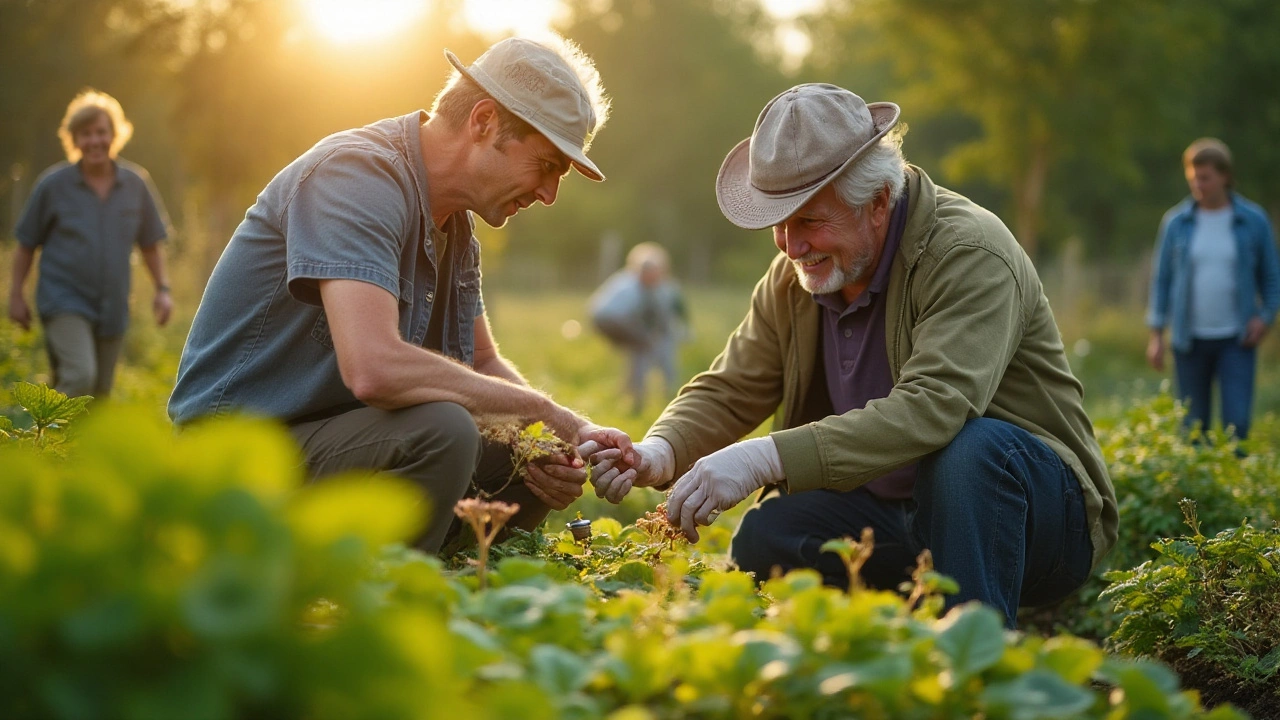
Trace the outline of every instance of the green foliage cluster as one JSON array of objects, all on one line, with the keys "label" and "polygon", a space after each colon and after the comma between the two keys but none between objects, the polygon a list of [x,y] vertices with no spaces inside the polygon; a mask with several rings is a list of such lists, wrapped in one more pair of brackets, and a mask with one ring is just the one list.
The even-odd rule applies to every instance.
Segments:
[{"label": "green foliage cluster", "polygon": [[10,418],[0,415],[0,440],[12,440],[29,443],[43,448],[53,443],[61,443],[65,438],[64,429],[69,422],[86,411],[93,398],[89,396],[71,398],[43,384],[38,385],[26,382],[17,382],[12,392],[14,399],[31,418],[32,424],[30,428],[23,429],[16,426]]},{"label": "green foliage cluster", "polygon": [[[65,460],[14,445],[0,447],[0,622],[0,715],[11,718],[289,718],[558,718],[795,717],[1183,718],[1204,716],[1194,694],[1178,691],[1176,677],[1162,665],[1111,658],[1083,640],[1026,638],[1005,632],[995,612],[975,605],[956,608],[940,620],[891,593],[827,589],[813,572],[796,572],[757,587],[746,574],[703,569],[695,586],[685,578],[693,563],[681,553],[653,555],[631,529],[602,522],[590,546],[553,547],[558,557],[504,557],[494,568],[490,590],[476,590],[474,578],[393,543],[417,531],[423,502],[416,490],[393,479],[358,477],[302,486],[297,452],[282,429],[248,420],[210,422],[178,434],[149,415],[109,407],[84,422]],[[581,572],[611,565],[618,587],[583,584]],[[1227,707],[1207,717],[1240,717]]]},{"label": "green foliage cluster", "polygon": [[1236,699],[1253,699],[1272,707],[1280,695],[1280,568],[1280,526],[1260,530],[1246,522],[1207,538],[1201,531],[1196,504],[1186,499],[1181,505],[1193,535],[1161,540],[1152,545],[1160,559],[1148,561],[1131,570],[1109,572],[1105,578],[1114,583],[1101,594],[1124,618],[1109,639],[1118,650],[1132,654],[1156,657],[1206,679],[1205,685],[1212,692]]},{"label": "green foliage cluster", "polygon": [[1117,619],[1106,603],[1098,603],[1097,596],[1107,584],[1102,575],[1108,571],[1132,568],[1155,557],[1150,545],[1156,540],[1181,535],[1184,518],[1178,504],[1182,498],[1192,498],[1200,505],[1200,523],[1208,534],[1236,526],[1246,519],[1262,526],[1280,518],[1280,460],[1265,422],[1243,444],[1216,431],[1187,433],[1181,426],[1185,410],[1166,393],[1151,399],[1135,404],[1116,420],[1098,425],[1098,435],[1116,493],[1120,516],[1119,537],[1114,549],[1094,575],[1058,613],[1057,622],[1077,634],[1104,638],[1115,628]]}]

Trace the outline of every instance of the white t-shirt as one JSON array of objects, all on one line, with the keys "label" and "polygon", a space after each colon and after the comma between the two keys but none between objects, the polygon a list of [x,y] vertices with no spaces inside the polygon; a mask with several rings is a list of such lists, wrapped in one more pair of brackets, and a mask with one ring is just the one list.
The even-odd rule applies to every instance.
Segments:
[{"label": "white t-shirt", "polygon": [[1237,304],[1237,247],[1232,229],[1233,209],[1229,206],[1214,210],[1196,209],[1194,228],[1190,246],[1191,278],[1190,328],[1193,337],[1200,339],[1221,339],[1235,336],[1241,332]]}]

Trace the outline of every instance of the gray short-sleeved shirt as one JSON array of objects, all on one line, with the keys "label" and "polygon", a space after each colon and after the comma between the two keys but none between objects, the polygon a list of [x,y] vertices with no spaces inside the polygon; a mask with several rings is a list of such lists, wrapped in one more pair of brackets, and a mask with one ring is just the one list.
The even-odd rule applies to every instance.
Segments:
[{"label": "gray short-sleeved shirt", "polygon": [[134,246],[149,247],[167,237],[167,215],[145,169],[118,158],[114,164],[117,178],[107,197],[101,200],[84,179],[78,164],[60,163],[51,167],[39,178],[15,230],[18,241],[26,248],[41,248],[36,303],[39,314],[45,318],[72,313],[90,319],[99,337],[121,336],[127,327],[131,253]]},{"label": "gray short-sleeved shirt", "polygon": [[427,115],[422,111],[329,136],[283,169],[263,190],[238,227],[211,276],[183,352],[168,412],[179,425],[204,416],[243,411],[289,421],[330,414],[361,405],[342,381],[317,283],[325,279],[352,279],[374,284],[399,298],[399,330],[403,340],[424,347],[432,311],[443,314],[439,352],[469,365],[473,360],[475,318],[481,314],[479,248],[467,213],[455,213],[442,229],[454,248],[451,287],[437,289],[436,254],[419,131]]}]

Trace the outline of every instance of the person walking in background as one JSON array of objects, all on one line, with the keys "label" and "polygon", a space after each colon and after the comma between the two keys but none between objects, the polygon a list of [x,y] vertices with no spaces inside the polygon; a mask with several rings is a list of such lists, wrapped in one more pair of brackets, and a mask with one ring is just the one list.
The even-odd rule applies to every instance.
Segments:
[{"label": "person walking in background", "polygon": [[1270,222],[1262,208],[1233,191],[1231,150],[1219,140],[1204,137],[1192,143],[1183,154],[1184,171],[1191,195],[1166,213],[1159,228],[1146,325],[1151,329],[1146,358],[1155,370],[1163,370],[1165,351],[1164,329],[1170,326],[1177,394],[1189,405],[1185,423],[1207,429],[1211,423],[1212,386],[1218,382],[1223,426],[1242,439],[1248,436],[1251,420],[1257,348],[1280,310],[1280,263]]},{"label": "person walking in background", "polygon": [[9,318],[26,330],[31,328],[32,314],[23,289],[38,247],[41,251],[35,303],[43,325],[55,388],[68,395],[109,396],[127,322],[132,248],[138,247],[156,287],[152,308],[157,324],[166,325],[173,307],[162,241],[168,236],[166,211],[145,169],[117,157],[134,131],[115,97],[87,88],[71,101],[58,131],[67,159],[47,169],[38,180],[14,232],[19,244],[13,258]]},{"label": "person walking in background", "polygon": [[662,370],[667,398],[673,397],[677,388],[676,351],[687,326],[687,311],[681,291],[669,273],[669,254],[660,244],[646,241],[635,246],[628,254],[626,266],[606,280],[589,301],[593,324],[614,346],[626,352],[630,359],[626,387],[627,394],[632,398],[633,414],[640,414],[646,393],[646,377],[655,364]]}]

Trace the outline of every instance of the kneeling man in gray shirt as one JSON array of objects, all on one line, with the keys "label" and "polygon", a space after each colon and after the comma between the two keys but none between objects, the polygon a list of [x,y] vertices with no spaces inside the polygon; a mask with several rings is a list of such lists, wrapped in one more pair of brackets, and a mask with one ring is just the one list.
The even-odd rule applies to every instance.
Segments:
[{"label": "kneeling man in gray shirt", "polygon": [[[469,67],[445,51],[456,70],[428,112],[419,111],[327,137],[282,170],[262,191],[233,236],[211,276],[182,356],[168,413],[179,424],[237,411],[285,421],[302,447],[314,477],[354,469],[388,470],[418,482],[432,498],[431,523],[418,545],[429,553],[438,551],[449,529],[453,506],[473,485],[503,484],[509,471],[509,455],[481,441],[474,417],[490,414],[542,419],[570,444],[591,430],[585,419],[530,387],[494,344],[481,297],[479,251],[468,210],[495,228],[536,200],[551,206],[570,167],[598,182],[604,177],[584,152],[607,116],[608,104],[591,60],[569,43],[508,39],[494,45]],[[532,527],[579,496],[585,474],[577,458],[528,470],[528,481],[508,487],[498,498],[522,504],[513,526]]]}]

